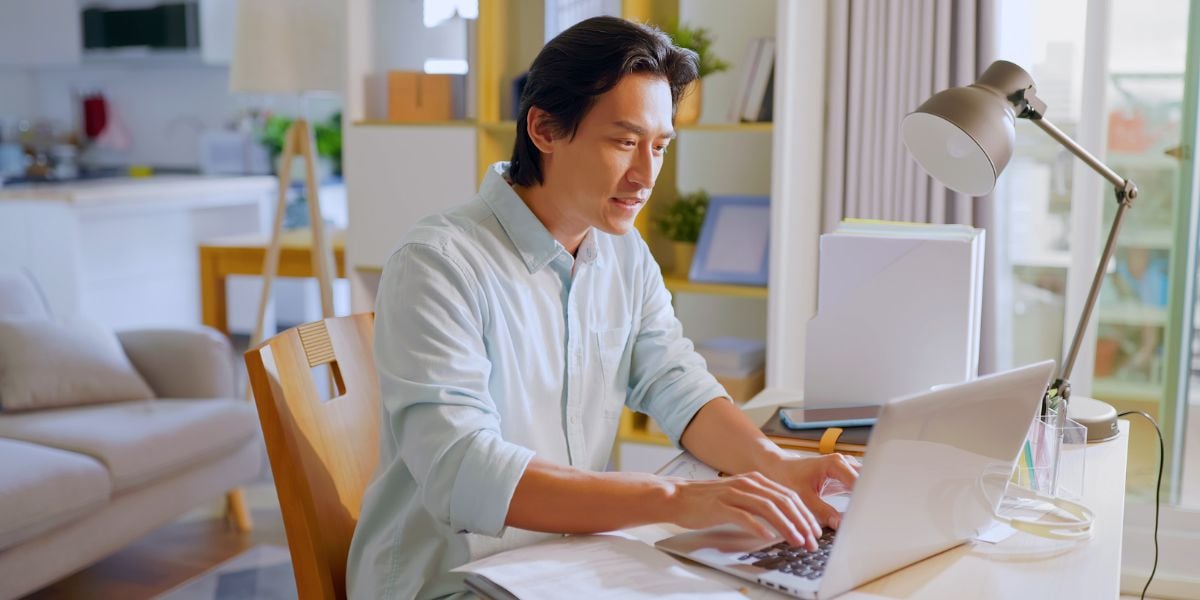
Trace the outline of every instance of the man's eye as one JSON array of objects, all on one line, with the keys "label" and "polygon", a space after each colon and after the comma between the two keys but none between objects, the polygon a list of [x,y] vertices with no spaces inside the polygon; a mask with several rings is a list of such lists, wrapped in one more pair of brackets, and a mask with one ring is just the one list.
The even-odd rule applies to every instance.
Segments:
[{"label": "man's eye", "polygon": [[668,146],[664,144],[665,145],[659,145],[655,146],[655,151],[661,154],[665,154],[667,152]]},{"label": "man's eye", "polygon": [[637,146],[637,142],[634,140],[619,140],[620,144],[625,147],[632,148]]}]

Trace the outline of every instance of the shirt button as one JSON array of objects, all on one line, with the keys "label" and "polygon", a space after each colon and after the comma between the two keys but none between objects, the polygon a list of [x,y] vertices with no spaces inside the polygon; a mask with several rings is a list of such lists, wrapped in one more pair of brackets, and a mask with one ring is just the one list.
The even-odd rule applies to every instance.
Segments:
[{"label": "shirt button", "polygon": [[569,419],[569,420],[571,424],[575,424],[577,420],[575,416],[571,416]]}]

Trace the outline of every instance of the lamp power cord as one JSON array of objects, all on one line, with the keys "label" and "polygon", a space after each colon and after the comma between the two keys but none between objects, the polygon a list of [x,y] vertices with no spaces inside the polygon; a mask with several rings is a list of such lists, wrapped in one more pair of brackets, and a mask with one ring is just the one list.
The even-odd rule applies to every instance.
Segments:
[{"label": "lamp power cord", "polygon": [[1155,494],[1155,510],[1153,534],[1154,552],[1154,558],[1152,568],[1148,579],[1140,595],[1141,600],[1145,600],[1146,593],[1156,573],[1159,556],[1159,544],[1158,537],[1162,481],[1164,468],[1165,450],[1163,435],[1158,424],[1150,415],[1143,411],[1126,411],[1118,414],[1118,418],[1130,415],[1139,415],[1148,421],[1154,428],[1157,434],[1159,443],[1159,460]]}]

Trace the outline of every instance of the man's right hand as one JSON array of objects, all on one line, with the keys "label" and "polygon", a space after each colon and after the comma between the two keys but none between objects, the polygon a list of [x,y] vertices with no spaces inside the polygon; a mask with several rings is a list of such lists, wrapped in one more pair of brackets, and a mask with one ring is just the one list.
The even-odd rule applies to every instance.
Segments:
[{"label": "man's right hand", "polygon": [[[797,493],[756,471],[715,480],[695,481],[673,478],[667,478],[673,487],[668,504],[671,508],[670,522],[685,528],[696,529],[730,523],[736,524],[764,538],[773,538],[777,533],[793,546],[804,546],[815,552],[822,529],[814,514],[806,507]],[[763,525],[760,518],[770,526]]]}]

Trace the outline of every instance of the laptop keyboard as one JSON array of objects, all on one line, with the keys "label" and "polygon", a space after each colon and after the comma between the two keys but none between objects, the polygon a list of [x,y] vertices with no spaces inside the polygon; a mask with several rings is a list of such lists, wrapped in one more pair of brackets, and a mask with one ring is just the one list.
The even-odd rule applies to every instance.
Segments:
[{"label": "laptop keyboard", "polygon": [[737,560],[749,563],[757,567],[791,574],[813,580],[820,578],[823,574],[835,537],[836,530],[826,529],[818,540],[818,550],[810,551],[803,547],[791,546],[786,541],[760,550],[739,556]]}]

